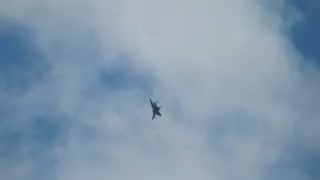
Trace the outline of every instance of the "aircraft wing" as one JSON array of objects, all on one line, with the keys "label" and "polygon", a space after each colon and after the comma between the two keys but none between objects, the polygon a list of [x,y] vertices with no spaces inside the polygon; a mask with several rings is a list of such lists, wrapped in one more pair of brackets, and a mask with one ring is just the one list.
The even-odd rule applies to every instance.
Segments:
[{"label": "aircraft wing", "polygon": [[154,113],[153,112],[152,119],[153,121],[154,119],[156,114]]}]

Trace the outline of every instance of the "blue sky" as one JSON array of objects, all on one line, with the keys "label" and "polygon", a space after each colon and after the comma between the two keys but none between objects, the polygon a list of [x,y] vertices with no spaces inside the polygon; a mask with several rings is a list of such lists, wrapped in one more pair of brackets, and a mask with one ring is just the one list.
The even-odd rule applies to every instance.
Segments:
[{"label": "blue sky", "polygon": [[[309,0],[294,0],[282,6],[274,0],[269,7],[283,7],[294,6],[303,19],[292,26],[286,37],[281,34],[281,25],[277,24],[282,17],[280,11],[263,11],[258,2],[237,1],[231,6],[225,1],[162,1],[151,3],[143,0],[118,2],[112,0],[104,2],[97,0],[91,2],[51,1],[41,4],[32,0],[1,3],[0,40],[0,112],[1,116],[0,139],[0,172],[6,180],[35,179],[61,180],[74,179],[152,179],[198,179],[202,180],[213,179],[229,180],[238,179],[292,179],[315,180],[320,178],[320,148],[317,144],[319,119],[317,91],[319,87],[318,65],[320,56],[318,49],[320,42],[318,15],[320,11],[320,3]],[[151,95],[162,102],[164,116],[156,121],[150,121],[151,115],[147,99]],[[306,65],[307,69],[300,71],[298,64]],[[295,49],[288,52],[287,42]]]},{"label": "blue sky", "polygon": [[320,25],[319,22],[318,18],[317,18],[319,14],[320,3],[316,1],[306,0],[307,1],[295,0],[293,2],[295,5],[303,15],[304,16],[303,21],[294,27],[292,28],[293,34],[293,43],[294,41],[296,47],[308,58],[317,60],[319,56],[319,52],[317,50],[320,41],[318,31]]}]

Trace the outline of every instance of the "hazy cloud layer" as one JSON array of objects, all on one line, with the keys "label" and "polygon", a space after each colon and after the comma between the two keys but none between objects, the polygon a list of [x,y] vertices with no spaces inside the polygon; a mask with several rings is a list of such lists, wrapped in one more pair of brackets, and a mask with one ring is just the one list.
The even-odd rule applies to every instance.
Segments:
[{"label": "hazy cloud layer", "polygon": [[[4,18],[32,29],[35,48],[39,49],[48,65],[42,67],[47,72],[29,88],[17,96],[6,92],[0,97],[8,102],[1,106],[7,119],[4,134],[17,132],[18,146],[3,143],[4,151],[19,149],[11,155],[3,155],[0,171],[7,179],[35,179],[80,180],[91,179],[184,180],[236,180],[290,179],[311,179],[301,168],[297,168],[291,164],[281,165],[286,160],[289,147],[293,147],[293,139],[298,136],[309,145],[320,135],[314,131],[296,130],[307,116],[316,112],[316,108],[308,109],[315,102],[312,95],[300,96],[316,89],[312,84],[304,80],[306,73],[299,70],[298,65],[302,58],[291,48],[291,44],[281,29],[286,22],[281,16],[282,1],[274,1],[269,4],[256,0],[247,1],[243,0],[186,1],[176,0],[152,1],[141,0],[105,1],[95,0],[91,1],[53,0],[42,1],[30,0],[20,1],[1,1],[0,11]],[[147,99],[150,95],[161,101],[164,117],[151,122],[151,113]],[[34,62],[42,62],[38,55]],[[302,88],[301,82],[309,84]],[[301,100],[305,102],[306,106],[300,105]],[[317,112],[312,119],[319,117]]]}]

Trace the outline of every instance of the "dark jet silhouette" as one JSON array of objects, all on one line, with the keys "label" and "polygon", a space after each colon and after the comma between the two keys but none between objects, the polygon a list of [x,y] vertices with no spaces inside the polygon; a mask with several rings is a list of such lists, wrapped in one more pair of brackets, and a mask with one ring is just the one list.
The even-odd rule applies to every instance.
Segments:
[{"label": "dark jet silhouette", "polygon": [[152,114],[152,119],[153,121],[156,115],[161,116],[163,115],[160,113],[160,109],[161,107],[157,105],[157,101],[155,102],[154,102],[149,98],[150,103],[152,108],[153,116]]}]

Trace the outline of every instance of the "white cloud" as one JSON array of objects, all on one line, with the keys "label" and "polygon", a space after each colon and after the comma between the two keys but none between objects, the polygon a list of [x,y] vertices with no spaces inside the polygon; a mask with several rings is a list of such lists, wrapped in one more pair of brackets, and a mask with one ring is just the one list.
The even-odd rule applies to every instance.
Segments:
[{"label": "white cloud", "polygon": [[[157,179],[180,180],[197,179],[202,180],[263,179],[269,167],[281,153],[281,149],[287,139],[291,137],[294,113],[286,98],[290,97],[290,89],[295,87],[297,72],[295,65],[298,59],[293,51],[288,51],[289,42],[281,35],[280,26],[283,20],[277,12],[269,13],[262,8],[259,1],[190,0],[186,1],[177,0],[151,1],[137,0],[109,1],[34,1],[1,1],[1,12],[10,17],[16,18],[33,27],[36,32],[39,44],[46,54],[53,67],[46,80],[19,100],[22,107],[28,107],[28,110],[21,110],[21,115],[30,114],[30,109],[36,113],[47,108],[46,103],[55,105],[72,119],[68,136],[61,139],[66,143],[56,149],[58,165],[54,175],[58,180],[75,179]],[[129,52],[134,71],[145,71],[151,76],[156,77],[154,94],[158,97],[163,106],[164,118],[151,122],[147,98],[148,94],[140,90],[126,90],[102,92],[98,91],[91,100],[83,92],[90,88],[100,68],[113,68],[118,53]],[[257,128],[252,136],[246,136],[236,130],[230,129],[228,123],[222,137],[216,138],[218,134],[212,131],[219,124],[226,120],[228,115],[241,111],[253,118]],[[181,114],[174,111],[176,104],[181,104]],[[92,57],[91,53],[100,48],[99,55]],[[239,121],[245,121],[240,117],[234,117]]]}]

